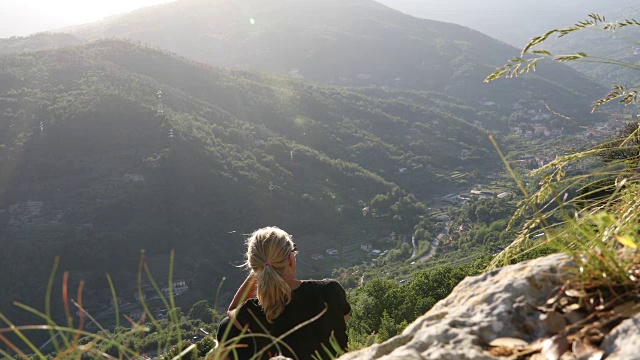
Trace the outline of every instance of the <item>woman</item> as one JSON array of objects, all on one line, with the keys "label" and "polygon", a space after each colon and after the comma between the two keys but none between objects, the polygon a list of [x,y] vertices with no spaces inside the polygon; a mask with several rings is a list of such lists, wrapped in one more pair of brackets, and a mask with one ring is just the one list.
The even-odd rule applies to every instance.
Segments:
[{"label": "woman", "polygon": [[[251,358],[256,354],[260,354],[259,358],[268,358],[278,354],[297,359],[309,359],[313,356],[323,358],[328,356],[325,349],[334,354],[333,342],[345,351],[347,345],[346,324],[350,311],[344,290],[336,280],[296,280],[296,261],[297,249],[290,235],[276,227],[267,227],[255,231],[247,240],[247,259],[244,265],[250,272],[247,278],[237,291],[228,309],[228,317],[220,324],[217,336],[222,345],[235,349],[230,354],[230,358],[247,359]],[[240,340],[234,345],[233,339],[240,335]],[[333,336],[336,341],[329,341]],[[281,341],[274,340],[281,337]]]}]

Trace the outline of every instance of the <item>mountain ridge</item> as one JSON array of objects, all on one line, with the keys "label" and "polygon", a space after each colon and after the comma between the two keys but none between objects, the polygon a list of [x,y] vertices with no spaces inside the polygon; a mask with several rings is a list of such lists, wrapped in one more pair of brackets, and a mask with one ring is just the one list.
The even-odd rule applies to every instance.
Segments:
[{"label": "mountain ridge", "polygon": [[[325,2],[280,0],[267,2],[249,1],[241,5],[229,0],[218,0],[213,3],[193,0],[183,0],[143,9],[97,24],[91,24],[69,31],[87,40],[105,37],[123,37],[160,47],[189,58],[214,65],[250,69],[343,86],[372,86],[403,90],[435,91],[478,103],[491,101],[507,107],[519,100],[532,86],[544,89],[531,95],[550,103],[551,107],[570,115],[586,107],[566,105],[575,102],[575,95],[566,95],[554,89],[556,82],[572,83],[586,102],[595,100],[598,86],[565,66],[551,65],[532,75],[534,85],[511,82],[487,85],[482,83],[483,78],[508,59],[518,54],[518,50],[478,32],[459,25],[412,17],[370,0],[334,1]],[[555,91],[554,96],[544,96]],[[585,112],[580,117],[591,116]]]}]

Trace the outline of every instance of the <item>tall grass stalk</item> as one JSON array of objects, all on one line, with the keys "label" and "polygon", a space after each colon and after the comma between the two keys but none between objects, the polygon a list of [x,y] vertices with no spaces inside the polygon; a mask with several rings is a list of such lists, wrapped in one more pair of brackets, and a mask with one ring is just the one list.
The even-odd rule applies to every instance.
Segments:
[{"label": "tall grass stalk", "polygon": [[[612,149],[597,147],[587,151],[560,157],[542,168],[535,171],[532,175],[542,175],[539,189],[522,201],[513,219],[524,216],[529,216],[514,242],[499,256],[494,259],[492,265],[497,266],[506,263],[512,254],[537,244],[551,245],[571,255],[579,266],[582,275],[590,282],[606,284],[615,283],[627,283],[636,277],[629,278],[629,274],[638,259],[637,254],[638,242],[638,224],[640,220],[640,187],[638,183],[638,175],[623,162],[613,162],[589,173],[579,173],[567,175],[566,168],[573,163],[599,155]],[[545,234],[545,241],[531,242],[532,234]],[[608,183],[602,183],[602,179],[609,179]]]},{"label": "tall grass stalk", "polygon": [[[584,286],[637,286],[640,276],[638,267],[639,255],[640,187],[638,183],[640,166],[640,127],[622,139],[616,138],[587,150],[561,156],[531,173],[532,177],[540,177],[539,189],[532,194],[528,194],[519,175],[513,172],[504,156],[499,152],[509,172],[521,189],[525,198],[521,203],[510,224],[524,217],[526,221],[514,242],[491,263],[494,267],[506,263],[513,254],[543,244],[553,246],[571,255],[578,266],[581,281]],[[562,62],[593,62],[618,66],[640,71],[640,66],[623,61],[589,55],[583,52],[567,55],[555,55],[539,46],[552,37],[560,38],[587,29],[597,29],[609,33],[632,27],[640,27],[640,21],[630,19],[608,22],[605,17],[597,14],[590,14],[588,18],[566,28],[554,29],[532,39],[523,49],[520,56],[513,59],[490,75],[484,81],[489,82],[502,78],[512,78],[536,70],[538,63],[546,59]],[[614,85],[607,95],[593,104],[593,111],[604,105],[616,101],[625,105],[635,105],[638,101],[638,86]],[[585,172],[569,171],[570,165],[590,164],[592,168]],[[544,241],[532,241],[533,234],[544,234]],[[626,37],[633,44],[637,43],[637,39]]]},{"label": "tall grass stalk", "polygon": [[[59,258],[55,259],[46,290],[45,312],[15,301],[16,307],[41,319],[44,324],[26,325],[14,325],[5,315],[0,313],[0,319],[9,326],[0,330],[0,343],[4,344],[7,350],[0,349],[0,357],[14,360],[14,356],[27,360],[32,360],[32,355],[25,352],[25,348],[41,360],[48,357],[30,341],[24,332],[45,331],[50,337],[56,359],[80,359],[84,354],[99,358],[124,360],[141,358],[143,354],[141,348],[132,349],[124,345],[127,339],[147,335],[151,329],[144,324],[147,320],[153,325],[162,341],[158,341],[157,355],[168,360],[199,357],[209,360],[237,359],[237,350],[242,347],[241,343],[254,338],[263,338],[269,340],[269,345],[255,354],[252,359],[260,359],[268,348],[273,348],[281,354],[282,349],[293,350],[282,340],[287,336],[321,317],[326,310],[278,337],[265,334],[252,334],[244,332],[236,338],[229,337],[232,323],[224,330],[220,344],[215,339],[215,334],[210,334],[209,343],[215,345],[203,355],[199,348],[203,344],[186,342],[180,326],[180,320],[172,288],[174,253],[170,257],[168,298],[162,291],[152,276],[143,251],[140,258],[138,273],[138,293],[144,314],[138,322],[126,316],[132,328],[120,333],[112,333],[84,308],[82,300],[83,282],[79,285],[76,299],[69,298],[69,275],[66,271],[63,275],[62,288],[63,311],[67,326],[60,326],[53,319],[51,303],[52,288],[59,265]],[[145,281],[151,285],[161,302],[166,306],[169,324],[166,328],[158,322],[146,301],[142,287]],[[116,287],[108,273],[107,275],[116,317],[120,317]],[[97,330],[93,332],[85,329],[85,319],[94,324]],[[79,320],[76,327],[72,314],[72,306],[76,307]],[[332,339],[329,346],[340,355],[336,340]],[[17,344],[6,336],[11,334],[23,343]],[[117,358],[107,353],[109,347],[117,353]],[[221,290],[222,281],[217,290],[218,296]],[[120,327],[120,320],[116,319],[116,326]],[[62,339],[63,343],[56,341],[58,337]]]}]

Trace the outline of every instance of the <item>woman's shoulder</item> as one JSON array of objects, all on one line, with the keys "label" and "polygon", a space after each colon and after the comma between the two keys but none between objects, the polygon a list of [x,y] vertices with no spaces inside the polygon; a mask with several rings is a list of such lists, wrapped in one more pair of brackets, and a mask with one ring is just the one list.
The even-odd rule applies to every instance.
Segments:
[{"label": "woman's shoulder", "polygon": [[236,310],[235,314],[237,323],[243,328],[247,327],[251,332],[261,333],[262,331],[263,324],[267,324],[266,316],[265,316],[262,308],[257,298],[251,298],[242,303]]},{"label": "woman's shoulder", "polygon": [[339,284],[337,280],[333,279],[325,278],[326,279],[318,280],[302,280],[302,284],[314,286],[330,286],[335,283],[335,284]]},{"label": "woman's shoulder", "polygon": [[341,316],[349,314],[351,310],[346,297],[346,293],[344,289],[338,281],[334,279],[325,279],[321,280],[310,280],[303,282],[307,287],[306,295],[327,303],[332,312],[339,314]]},{"label": "woman's shoulder", "polygon": [[341,285],[337,280],[333,279],[323,279],[321,280],[303,280],[301,288],[303,288],[323,291],[340,290],[345,291]]},{"label": "woman's shoulder", "polygon": [[248,299],[238,307],[244,311],[249,311],[253,312],[258,311],[262,312],[262,308],[257,298],[252,298]]},{"label": "woman's shoulder", "polygon": [[237,318],[247,321],[258,316],[263,316],[262,308],[257,298],[248,299],[239,306],[238,307],[236,313]]}]

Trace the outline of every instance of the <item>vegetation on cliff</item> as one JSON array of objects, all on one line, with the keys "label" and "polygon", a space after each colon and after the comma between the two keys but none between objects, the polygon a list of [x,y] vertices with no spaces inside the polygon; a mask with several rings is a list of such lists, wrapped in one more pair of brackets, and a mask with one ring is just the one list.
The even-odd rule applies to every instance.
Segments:
[{"label": "vegetation on cliff", "polygon": [[[519,175],[513,174],[526,197],[521,204],[513,219],[529,215],[514,242],[493,262],[494,266],[502,264],[509,256],[545,246],[551,246],[570,255],[578,268],[566,285],[549,299],[547,313],[570,313],[576,310],[585,316],[577,323],[560,325],[556,336],[548,341],[554,349],[542,348],[542,353],[549,359],[560,358],[563,353],[573,351],[573,355],[601,358],[605,352],[597,348],[605,337],[617,324],[640,313],[640,254],[637,250],[640,246],[640,146],[639,142],[640,126],[634,115],[615,137],[591,149],[560,157],[532,173],[540,177],[540,187],[529,194]],[[556,56],[539,47],[554,35],[561,37],[590,28],[599,28],[610,33],[640,27],[640,22],[634,19],[607,22],[603,16],[592,14],[572,27],[552,30],[534,39],[522,50],[522,57],[515,59],[488,77],[488,82],[504,76],[517,76],[535,69],[537,62],[550,58],[557,61],[590,61],[624,67],[637,72],[640,68],[636,64],[613,58],[604,58],[580,52]],[[618,84],[604,97],[593,104],[593,111],[609,106],[615,102],[634,108],[638,106],[638,85]],[[589,160],[599,165],[596,170],[587,172],[577,170],[573,165]],[[501,352],[502,356],[517,353],[512,352]]]}]

